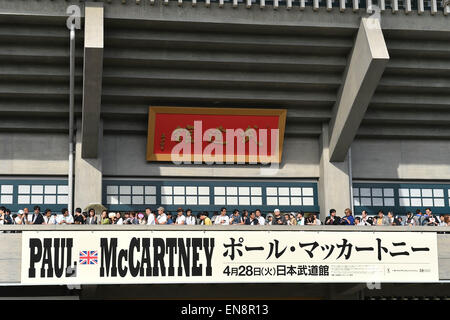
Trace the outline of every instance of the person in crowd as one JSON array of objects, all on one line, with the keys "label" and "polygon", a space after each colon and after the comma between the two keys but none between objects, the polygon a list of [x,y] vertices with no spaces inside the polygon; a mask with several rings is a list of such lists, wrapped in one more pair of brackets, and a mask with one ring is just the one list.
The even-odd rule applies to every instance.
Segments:
[{"label": "person in crowd", "polygon": [[14,221],[12,217],[10,209],[5,209],[4,212],[4,223],[5,225],[9,225],[14,224]]},{"label": "person in crowd", "polygon": [[272,225],[285,225],[284,220],[279,209],[275,209],[274,212],[273,220]]},{"label": "person in crowd", "polygon": [[381,210],[379,210],[378,213],[375,223],[376,226],[385,226],[390,225],[389,219],[385,216],[384,217],[384,212]]},{"label": "person in crowd", "polygon": [[304,215],[302,211],[301,211],[299,212],[298,212],[296,217],[297,223],[297,225],[305,225],[305,220]]},{"label": "person in crowd", "polygon": [[138,215],[136,212],[132,211],[131,213],[130,211],[130,220],[131,224],[135,224],[135,225],[139,224]]},{"label": "person in crowd", "polygon": [[141,225],[145,225],[146,223],[145,219],[145,215],[143,213],[139,213],[138,216],[138,221],[139,223],[137,224]]},{"label": "person in crowd", "polygon": [[292,225],[297,225],[296,215],[295,212],[291,212],[289,215],[289,224]]},{"label": "person in crowd", "polygon": [[394,218],[393,225],[396,226],[402,226],[403,224],[403,218],[401,216],[397,215]]},{"label": "person in crowd", "polygon": [[102,225],[111,224],[109,217],[108,212],[107,210],[103,210],[101,214],[100,220],[100,224]]},{"label": "person in crowd", "polygon": [[44,221],[43,216],[40,211],[41,210],[39,206],[35,205],[37,206],[34,206],[34,212],[31,216],[31,222],[28,223],[30,224],[42,224]]},{"label": "person in crowd", "polygon": [[416,215],[414,217],[415,221],[415,225],[419,226],[423,225],[424,217],[424,216],[421,210],[419,209],[416,210]]},{"label": "person in crowd", "polygon": [[53,215],[52,216],[52,211],[50,209],[46,209],[43,216],[44,222],[41,224],[51,225],[56,224],[56,221]]},{"label": "person in crowd", "polygon": [[157,208],[158,214],[158,215],[155,222],[156,224],[160,224],[162,225],[167,223],[167,216],[164,211],[164,206],[163,208],[162,206]]},{"label": "person in crowd", "polygon": [[146,207],[145,212],[147,220],[147,225],[154,225],[156,224],[156,220],[155,215],[151,209]]},{"label": "person in crowd", "polygon": [[230,217],[230,224],[236,225],[241,224],[243,223],[242,218],[240,215],[239,210],[235,209]]},{"label": "person in crowd", "polygon": [[439,217],[439,226],[447,226],[447,223],[445,221],[446,215],[442,215],[442,213]]},{"label": "person in crowd", "polygon": [[416,225],[416,221],[413,216],[412,212],[407,212],[406,217],[405,221],[404,219],[403,222],[403,226],[409,226],[411,227]]},{"label": "person in crowd", "polygon": [[320,221],[317,217],[315,213],[311,213],[311,215],[310,213],[306,219],[306,225],[320,225]]},{"label": "person in crowd", "polygon": [[22,210],[18,210],[17,217],[13,220],[15,220],[15,224],[22,225],[22,224],[26,224],[24,215],[24,211]]},{"label": "person in crowd", "polygon": [[219,214],[216,210],[215,212],[214,210],[213,215],[211,219],[211,221],[214,225],[215,224],[215,220],[219,215]]},{"label": "person in crowd", "polygon": [[346,208],[344,211],[345,215],[341,220],[341,224],[346,225],[354,225],[354,218],[352,214],[352,210],[350,208]]},{"label": "person in crowd", "polygon": [[175,224],[180,225],[184,225],[185,223],[186,218],[183,213],[183,209],[179,208],[177,210],[177,216],[175,222]]},{"label": "person in crowd", "polygon": [[86,224],[95,224],[99,223],[97,221],[97,217],[95,213],[95,211],[92,207],[88,212],[88,216],[86,220]]},{"label": "person in crowd", "polygon": [[266,219],[265,224],[268,225],[272,225],[273,221],[273,215],[272,213],[269,213],[266,215]]},{"label": "person in crowd", "polygon": [[68,224],[66,225],[74,224],[74,219],[72,215],[69,212],[67,208],[65,208],[61,210],[62,214],[62,218],[58,221],[58,224]]},{"label": "person in crowd", "polygon": [[258,218],[257,220],[256,215],[254,211],[253,210],[250,214],[249,219],[247,219],[246,224],[249,225],[258,225],[259,223]]},{"label": "person in crowd", "polygon": [[431,210],[430,208],[426,208],[425,212],[426,212],[424,217],[423,225],[430,226],[438,226],[439,224],[438,220],[435,215],[433,215]]},{"label": "person in crowd", "polygon": [[263,217],[260,209],[256,209],[255,212],[256,219],[258,219],[259,223],[259,225],[265,225],[265,218]]},{"label": "person in crowd", "polygon": [[22,224],[31,224],[33,217],[33,215],[29,213],[29,210],[26,206],[24,209],[23,207],[24,214],[24,218],[23,222],[25,222]]},{"label": "person in crowd", "polygon": [[337,217],[336,210],[334,209],[329,210],[330,214],[325,220],[325,225],[338,225],[341,223],[341,219],[338,215]]},{"label": "person in crowd", "polygon": [[248,210],[244,209],[243,211],[242,220],[241,224],[248,224],[245,222],[249,219],[249,215]]},{"label": "person in crowd", "polygon": [[173,221],[171,212],[167,212],[166,214],[167,216],[167,220],[166,224],[169,225],[174,224],[174,219]]},{"label": "person in crowd", "polygon": [[372,226],[373,222],[372,218],[369,217],[367,211],[365,210],[363,210],[361,214],[361,220],[360,224],[364,226]]},{"label": "person in crowd", "polygon": [[81,208],[76,208],[75,212],[74,223],[75,224],[84,224],[86,219],[83,215],[82,212]]},{"label": "person in crowd", "polygon": [[389,225],[393,226],[391,225],[394,225],[394,219],[395,221],[394,215],[392,211],[388,211],[387,216],[389,224]]},{"label": "person in crowd", "polygon": [[450,226],[450,215],[445,215],[444,222],[448,225],[446,226]]},{"label": "person in crowd", "polygon": [[116,212],[115,217],[113,219],[113,224],[119,225],[123,225],[123,218],[121,216],[120,212]]},{"label": "person in crowd", "polygon": [[196,223],[196,219],[194,215],[193,216],[192,211],[191,209],[187,209],[186,211],[186,215],[185,224],[188,225],[195,225]]},{"label": "person in crowd", "polygon": [[230,224],[230,220],[226,213],[227,210],[224,206],[222,209],[221,207],[220,215],[215,218],[214,224],[217,225],[228,225]]},{"label": "person in crowd", "polygon": [[354,220],[354,225],[357,226],[362,226],[361,222],[361,218],[359,217],[355,217]]},{"label": "person in crowd", "polygon": [[202,211],[204,212],[200,213],[200,225],[212,225],[212,222],[207,211]]}]

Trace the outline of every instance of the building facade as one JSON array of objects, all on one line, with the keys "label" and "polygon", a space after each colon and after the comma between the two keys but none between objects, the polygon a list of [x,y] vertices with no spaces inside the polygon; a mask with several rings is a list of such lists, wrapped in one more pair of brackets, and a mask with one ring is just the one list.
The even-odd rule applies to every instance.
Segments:
[{"label": "building facade", "polygon": [[[353,207],[358,214],[363,208],[374,214],[380,209],[391,210],[399,214],[429,207],[436,213],[450,213],[450,7],[442,1],[291,1],[181,1],[116,0],[95,2],[51,0],[0,1],[0,203],[14,210],[37,205],[57,211],[68,205],[69,135],[69,31],[65,21],[78,12],[67,10],[71,4],[80,8],[81,28],[76,30],[74,206],[83,208],[92,203],[102,203],[113,211],[140,210],[161,205],[171,210],[180,207],[212,211],[228,208],[317,212],[324,218],[332,207],[341,214],[346,207]],[[261,165],[178,165],[168,162],[150,162],[146,160],[149,106],[287,109],[282,161],[276,173],[267,174]]]}]

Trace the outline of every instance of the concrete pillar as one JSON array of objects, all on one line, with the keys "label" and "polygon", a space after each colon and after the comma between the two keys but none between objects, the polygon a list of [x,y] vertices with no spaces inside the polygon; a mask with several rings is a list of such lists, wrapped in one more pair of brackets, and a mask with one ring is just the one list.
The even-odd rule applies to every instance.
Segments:
[{"label": "concrete pillar", "polygon": [[330,149],[330,156],[332,161],[342,161],[346,157],[351,144],[363,119],[371,99],[377,87],[389,58],[387,47],[382,32],[379,17],[379,13],[368,18],[362,18],[353,49],[350,56],[336,103],[333,109],[333,117],[331,122]]},{"label": "concrete pillar", "polygon": [[83,82],[82,129],[82,148],[81,150],[83,158],[96,158],[98,151],[97,145],[101,108],[102,85],[103,63],[104,33],[104,12],[103,3],[99,2],[86,2],[85,11],[84,57]]},{"label": "concrete pillar", "polygon": [[103,129],[103,123],[101,120],[99,124],[98,141],[98,158],[83,158],[81,153],[82,147],[82,142],[81,121],[77,121],[76,147],[75,162],[75,183],[74,208],[79,207],[83,209],[90,204],[97,203],[102,203],[102,151]]},{"label": "concrete pillar", "polygon": [[323,222],[328,215],[331,208],[336,209],[338,216],[343,217],[345,208],[351,208],[350,195],[349,169],[348,162],[348,154],[345,158],[343,162],[330,162],[329,135],[329,127],[328,123],[323,123],[322,128],[322,133],[320,137],[320,148],[321,152],[320,159],[319,195],[320,215],[320,220]]}]

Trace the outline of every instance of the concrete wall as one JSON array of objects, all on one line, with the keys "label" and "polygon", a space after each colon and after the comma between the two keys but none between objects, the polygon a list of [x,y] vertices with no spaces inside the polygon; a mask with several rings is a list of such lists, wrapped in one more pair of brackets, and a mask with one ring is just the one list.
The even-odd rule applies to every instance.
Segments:
[{"label": "concrete wall", "polygon": [[398,140],[376,139],[356,139],[352,145],[352,157],[353,179],[393,179],[440,180],[450,180],[450,142],[442,140]]},{"label": "concrete wall", "polygon": [[38,129],[35,133],[0,132],[0,174],[5,175],[66,175],[68,172],[68,135],[63,133],[40,133]]},{"label": "concrete wall", "polygon": [[[184,165],[180,166],[164,162],[147,162],[145,158],[147,138],[141,135],[127,134],[114,135],[112,134],[104,134],[103,171],[103,176],[185,176],[190,177],[194,176],[211,177],[230,177],[237,178],[241,177],[268,178],[272,176],[261,176],[260,166],[238,165],[216,165],[212,166],[204,165]],[[280,169],[274,177],[279,178],[283,177],[292,178],[318,178],[319,174],[319,144],[317,138],[303,138],[289,137],[284,140],[283,160]]]}]

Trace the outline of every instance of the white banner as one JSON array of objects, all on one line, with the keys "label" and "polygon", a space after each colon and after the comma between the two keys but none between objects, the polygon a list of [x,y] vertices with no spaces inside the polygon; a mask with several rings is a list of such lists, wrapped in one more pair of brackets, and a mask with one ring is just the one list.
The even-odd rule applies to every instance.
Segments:
[{"label": "white banner", "polygon": [[133,284],[156,283],[243,283],[360,282],[439,282],[437,243],[437,233],[401,232],[321,232],[299,231],[163,231],[126,231],[22,232],[22,264],[21,283],[25,285],[80,284]]}]

